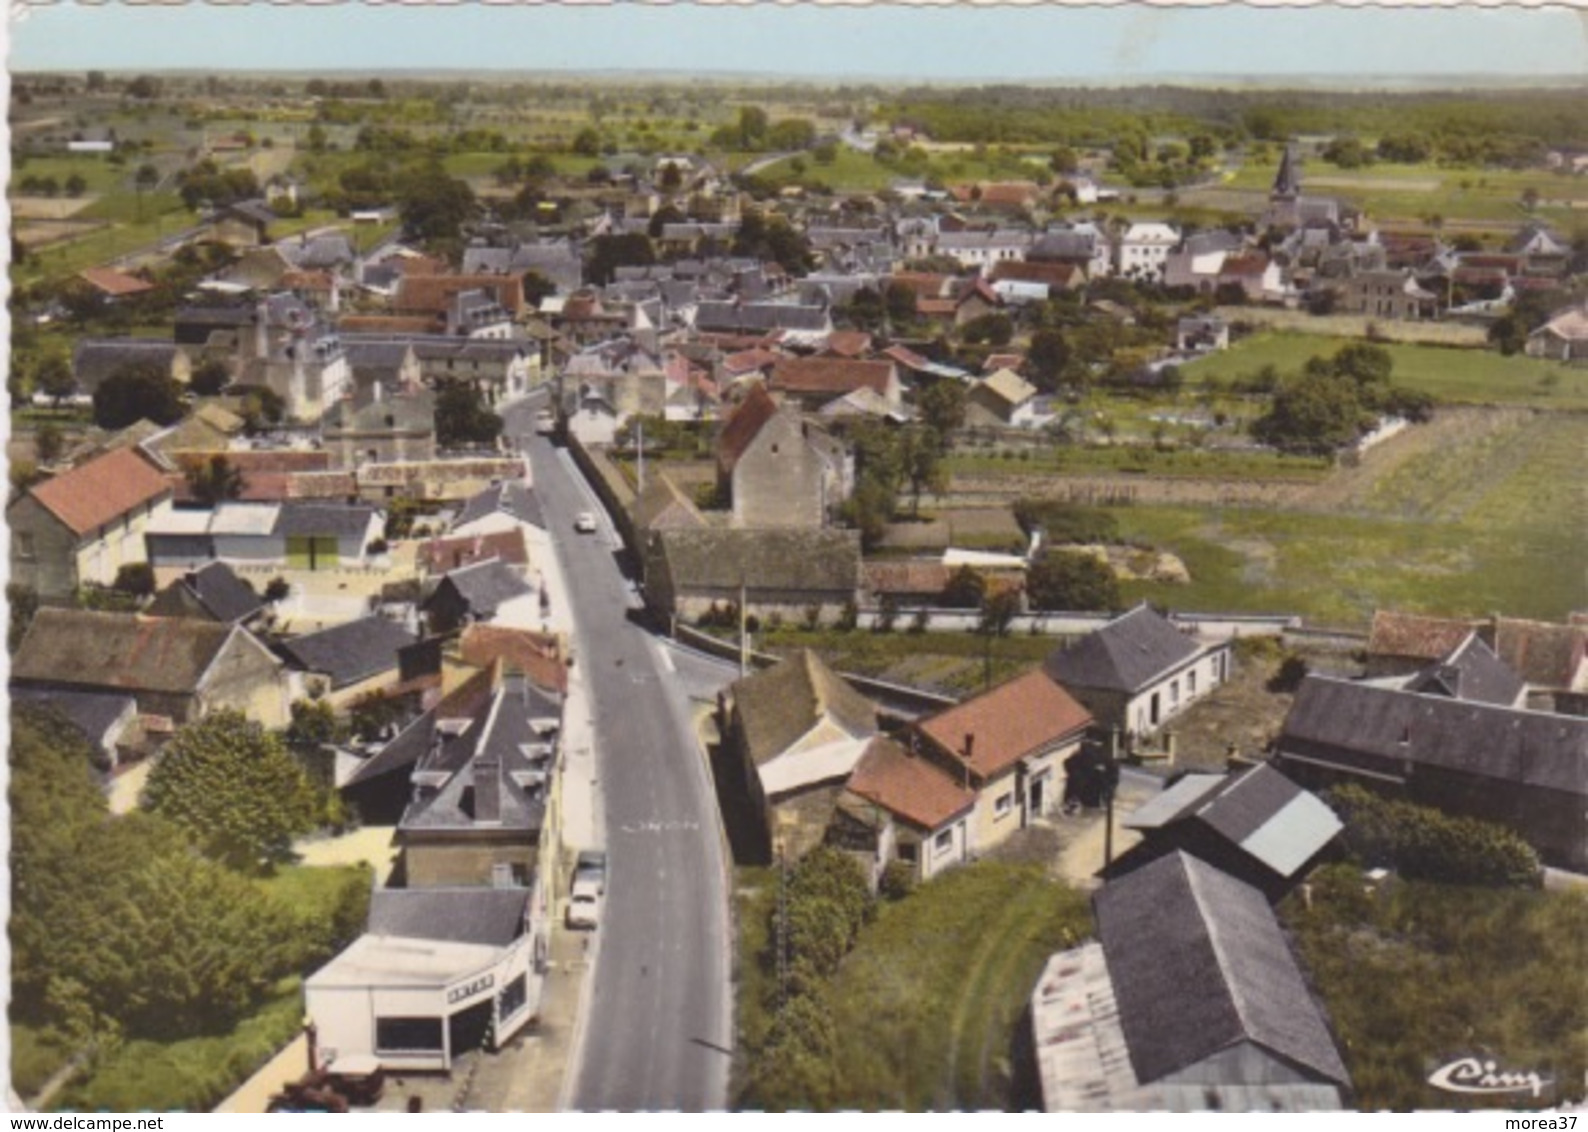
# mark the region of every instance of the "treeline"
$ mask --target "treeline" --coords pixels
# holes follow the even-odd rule
[[[1464,92],[1362,93],[1327,91],[1237,91],[1166,87],[1084,90],[986,86],[955,91],[911,90],[882,107],[882,117],[915,126],[941,141],[1087,145],[1109,145],[1118,134],[1187,136],[1204,131],[1224,139],[1281,141],[1300,134],[1430,135],[1455,160],[1477,151],[1484,139],[1501,146],[1535,143],[1548,147],[1588,148],[1588,115],[1582,114],[1582,94],[1557,90],[1501,92],[1479,96]]]

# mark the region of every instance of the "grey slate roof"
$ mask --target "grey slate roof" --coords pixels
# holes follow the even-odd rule
[[[281,642],[278,647],[295,666],[306,671],[330,675],[334,687],[345,687],[386,671],[395,671],[398,663],[397,650],[417,642],[418,637],[396,622],[374,615]]]
[[[1458,699],[1508,706],[1514,705],[1525,690],[1525,683],[1521,677],[1504,664],[1474,631],[1449,655],[1420,673],[1407,684],[1407,691],[1449,696]]]
[[[357,255],[346,235],[333,233],[316,236],[306,240],[298,239],[279,240],[274,246],[294,267],[303,270],[335,267],[352,263]]]
[[[187,574],[179,581],[217,621],[235,623],[245,620],[263,607],[263,601],[248,582],[240,577],[223,562],[211,562],[196,570]]]
[[[453,570],[443,576],[434,595],[424,604],[428,607],[444,590],[450,589],[458,595],[470,611],[478,618],[487,619],[495,615],[500,606],[514,599],[534,593],[534,588],[522,578],[516,570],[497,558]]]
[[[1518,785],[1553,790],[1588,798],[1588,718],[1550,714],[1309,675],[1301,684],[1278,739],[1278,753],[1372,772],[1400,774],[1404,763],[1428,766]]]
[[[509,677],[470,723],[462,741],[421,757],[415,772],[417,778],[449,775],[439,787],[420,786],[399,824],[399,832],[474,830],[484,825],[492,829],[532,834],[540,829],[546,813],[546,775],[554,757],[545,739],[536,730],[532,721],[544,717],[560,718],[560,704],[521,677]],[[494,817],[479,813],[480,775],[491,773],[494,764],[501,805]]]
[[[780,330],[822,331],[830,325],[827,311],[824,307],[778,303],[703,302],[697,306],[695,325],[698,330],[741,333],[750,332],[758,333]]]
[[[464,526],[495,513],[503,513],[520,522],[544,528],[545,520],[537,498],[529,487],[517,481],[504,481],[492,485],[469,499],[453,524],[454,528]]]
[[[526,888],[379,888],[372,893],[366,930],[368,934],[425,940],[505,946],[522,935],[531,891]]]
[[[1290,877],[1340,833],[1343,824],[1321,800],[1266,763],[1245,771],[1223,775],[1190,775],[1134,812],[1124,823],[1126,827],[1148,830],[1162,829],[1184,821],[1198,821],[1282,877]]]
[[[74,691],[13,686],[9,692],[15,705],[31,704],[55,710],[96,746],[103,747],[110,731],[126,712],[135,709],[135,699],[129,694],[112,692]]]
[[[1318,1081],[1349,1085],[1349,1078],[1319,1005],[1312,997],[1270,906],[1259,891],[1186,854],[1175,852],[1106,885],[1093,899],[1098,925],[1131,1061],[1141,1083],[1150,1083],[1191,1067],[1240,1042],[1254,1042]]]
[[[1056,681],[1066,686],[1132,692],[1140,691],[1170,669],[1191,659],[1201,651],[1199,645],[1144,603],[1073,643],[1048,655],[1044,669]]]
[[[280,507],[271,535],[281,537],[311,537],[337,538],[361,536],[368,530],[371,518],[377,512],[373,506],[358,504],[344,504],[285,502]]]

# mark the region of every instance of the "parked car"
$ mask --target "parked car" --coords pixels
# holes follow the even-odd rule
[[[606,874],[606,852],[599,850],[583,850],[578,853],[574,868],[566,919],[569,928],[594,928],[598,926],[604,898]]]
[[[580,533],[595,533],[598,528],[597,520],[593,512],[585,511],[577,514],[574,524],[575,530]]]
[[[536,434],[547,435],[555,432],[556,423],[554,414],[550,410],[544,409],[537,413],[534,424]]]

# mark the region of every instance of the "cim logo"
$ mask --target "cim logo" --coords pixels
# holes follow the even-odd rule
[[[1457,1059],[1435,1070],[1426,1080],[1430,1085],[1443,1091],[1462,1094],[1490,1094],[1529,1093],[1536,1098],[1542,1095],[1543,1090],[1553,1085],[1553,1080],[1539,1075],[1536,1071],[1520,1072],[1501,1072],[1497,1062],[1469,1056]]]

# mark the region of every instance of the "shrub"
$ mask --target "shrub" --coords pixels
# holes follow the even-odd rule
[[[1266,687],[1270,692],[1285,693],[1294,693],[1308,673],[1309,667],[1305,659],[1295,654],[1290,654],[1285,657],[1276,673],[1267,683]]]
[[[909,632],[913,634],[923,634],[929,626],[930,614],[926,608],[920,608],[913,614],[909,627]]]
[[[917,884],[914,871],[908,863],[896,860],[891,862],[885,867],[879,882],[879,894],[885,899],[892,901],[901,900],[913,893]]]
[[[283,600],[291,593],[291,586],[284,577],[275,577],[266,585],[263,595],[267,602],[275,603]]]
[[[1082,544],[1113,543],[1120,539],[1116,518],[1104,510],[1047,499],[1024,498],[1016,502],[1013,511],[1017,522],[1028,535],[1040,528],[1044,533],[1045,541],[1051,545],[1070,543]]]
[[[1432,808],[1381,797],[1359,786],[1348,784],[1332,789],[1325,797],[1346,824],[1343,839],[1347,851],[1365,867],[1388,867],[1408,878],[1444,883],[1504,887],[1536,887],[1542,877],[1537,853],[1517,834],[1498,824],[1449,815]]]
[[[857,604],[852,600],[848,600],[842,605],[834,627],[841,632],[851,631],[857,626],[859,613]]]

